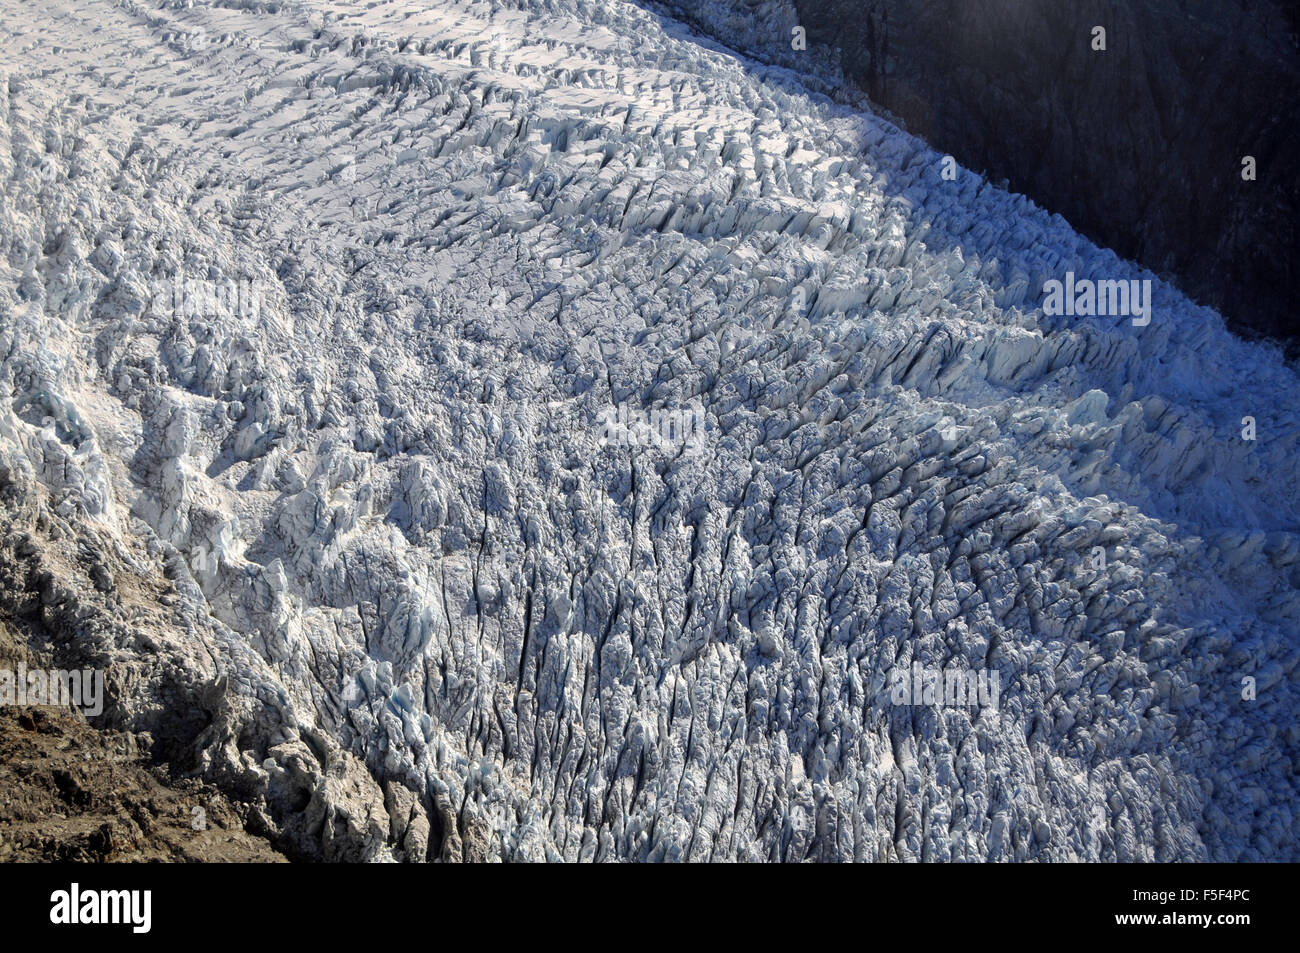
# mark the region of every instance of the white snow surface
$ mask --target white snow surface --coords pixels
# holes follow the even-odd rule
[[[945,182],[939,154],[887,122],[810,93],[795,74],[742,59],[631,3],[571,0],[311,2],[303,0],[0,0],[0,486],[6,546],[47,569],[36,606],[48,626],[79,620],[81,649],[107,661],[121,721],[163,733],[183,696],[204,712],[191,770],[256,800],[270,825],[307,856],[375,860],[1300,860],[1296,668],[1300,573],[1297,377],[1273,349],[1229,336],[1220,317],[1155,279],[1154,319],[1044,317],[1040,291],[1048,278],[1155,278],[1075,234],[1064,221],[966,171]],[[888,672],[913,664],[999,672],[998,709],[891,705]],[[622,405],[638,413],[699,407],[704,428],[697,448],[604,442],[603,417]],[[155,289],[179,278],[248,283],[257,308],[165,307]]]

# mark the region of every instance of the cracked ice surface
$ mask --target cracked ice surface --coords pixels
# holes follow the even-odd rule
[[[1271,350],[1229,337],[1219,317],[1156,280],[1153,322],[1043,316],[1039,291],[1049,277],[1150,278],[1028,202],[966,173],[944,182],[937,153],[887,123],[808,94],[796,77],[696,43],[682,28],[631,5],[544,0],[503,3],[1,0],[0,384],[0,493],[8,564],[32,589],[9,597],[109,665],[119,719],[189,746],[190,767],[261,804],[268,823],[308,856],[383,859],[1297,859],[1296,621],[1300,620],[1296,377]],[[891,705],[887,677],[911,664],[997,671],[1003,686],[997,709]],[[693,407],[702,415],[698,447],[604,443],[606,415]],[[176,279],[251,287],[255,306],[167,308],[156,291]],[[1245,415],[1257,418],[1259,440],[1240,439]]]

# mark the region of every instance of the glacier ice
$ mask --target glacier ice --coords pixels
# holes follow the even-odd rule
[[[0,390],[0,607],[46,637],[65,661],[107,669],[106,722],[154,733],[172,764],[250,800],[298,856],[366,860],[1182,860],[1298,858],[1296,676],[1300,570],[1297,377],[1273,349],[1231,337],[1217,314],[1074,233],[1064,221],[966,171],[945,182],[937,153],[883,119],[830,103],[792,74],[696,41],[679,25],[634,6],[581,0],[314,2],[1,0]],[[1044,314],[1039,290],[1065,274],[1153,283],[1152,322]],[[913,666],[997,672],[997,709],[889,704],[889,672]],[[698,407],[698,447],[662,438],[659,422]],[[649,426],[606,440],[610,414]]]

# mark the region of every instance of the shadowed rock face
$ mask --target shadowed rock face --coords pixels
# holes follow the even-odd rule
[[[725,14],[715,2],[672,4],[699,26],[734,45],[738,32],[714,29],[739,17],[755,21],[746,40],[770,44],[769,53],[797,68],[820,61],[828,46],[838,51],[844,75],[935,147],[1055,211],[1091,238],[1171,279],[1193,298],[1220,310],[1240,333],[1300,338],[1294,307],[1299,142],[1293,120],[1300,89],[1295,10],[1273,0],[1184,0],[1177,2],[1018,0],[794,0],[798,23],[806,28],[810,52],[790,57],[789,12],[774,12],[780,4],[735,2]],[[1257,159],[1257,181],[1242,181],[1242,157]],[[1106,27],[1106,51],[1092,50],[1092,29]]]
[[[1297,134],[1293,120],[1297,95],[1296,11],[1267,0],[1060,3],[1055,0],[994,0],[980,5],[948,0],[796,0],[799,16],[812,41],[840,47],[846,74],[928,141],[1059,212],[1093,238],[1177,281],[1190,295],[1220,310],[1244,330],[1296,338],[1293,276],[1296,272]],[[1244,155],[1257,158],[1258,180],[1242,181]],[[1106,27],[1107,51],[1092,50],[1092,28]]]

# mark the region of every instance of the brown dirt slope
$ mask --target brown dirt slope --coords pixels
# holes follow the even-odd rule
[[[245,829],[256,826],[256,817],[212,787],[195,780],[170,781],[163,767],[152,764],[150,736],[124,731],[100,731],[90,725],[78,710],[48,706],[0,706],[0,862],[82,861],[87,862],[282,862],[286,859],[266,839]],[[28,652],[13,629],[0,619],[0,666],[12,670],[20,660],[31,667],[45,667],[40,656]]]

